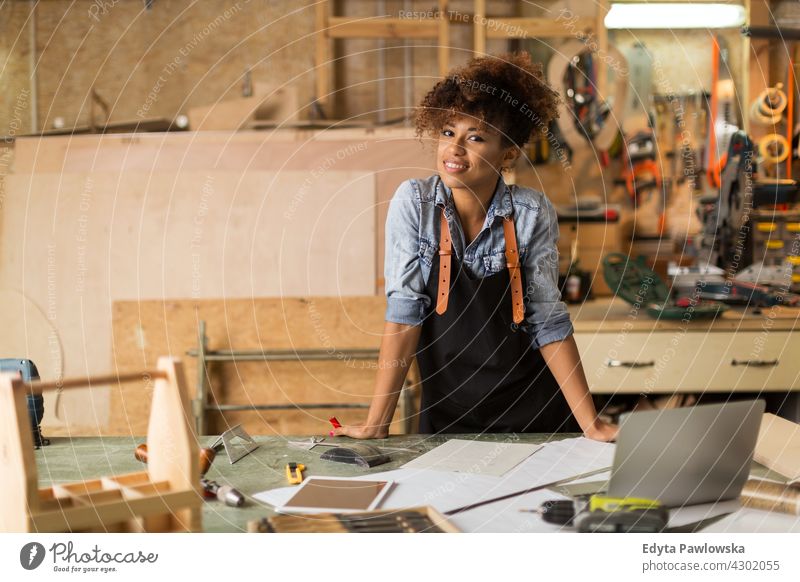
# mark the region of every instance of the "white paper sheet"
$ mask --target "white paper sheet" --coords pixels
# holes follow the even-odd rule
[[[379,509],[394,509],[426,505],[430,505],[439,511],[443,512],[472,503],[478,496],[496,491],[501,484],[497,477],[460,473],[400,468],[396,470],[354,477],[354,480],[373,479],[390,480],[396,483],[381,505]],[[296,487],[285,487],[255,494],[255,498],[276,507],[282,506],[296,492]]]
[[[448,517],[448,520],[462,531],[467,532],[496,533],[540,533],[575,532],[574,528],[552,524],[544,521],[539,514],[519,511],[521,509],[537,509],[546,501],[550,500],[569,499],[565,496],[546,490],[541,490],[488,505]]]
[[[613,462],[615,445],[579,437],[548,443],[534,455],[531,456],[504,477],[505,483],[516,485],[520,489],[546,484],[604,469],[609,469]],[[601,478],[596,476],[592,480],[598,480]]]
[[[395,481],[395,486],[380,507],[386,509],[396,509],[414,506],[429,505],[443,513],[475,502],[542,485],[609,467],[613,464],[614,445],[580,438],[548,443],[502,477],[466,473],[406,468],[360,476],[353,479],[386,479]],[[476,532],[554,532],[575,530],[545,523],[538,514],[518,512],[520,508],[536,508],[549,499],[564,499],[565,497],[548,490],[541,490],[494,503],[455,515],[449,518],[461,531]],[[800,532],[800,517],[743,508],[738,509],[738,500],[714,504],[704,504],[670,511],[669,527],[680,527],[732,511],[730,515],[703,529],[703,532]],[[294,493],[297,487],[285,487],[255,494],[255,498],[274,506],[282,506]],[[609,475],[608,471],[573,480],[574,483],[607,479]]]
[[[542,445],[534,444],[507,442],[487,442],[457,439],[452,439],[405,464],[403,468],[412,469],[424,469],[496,476],[500,477],[516,466],[525,459],[540,449]]]
[[[400,469],[356,477],[353,479],[386,479],[394,481],[395,485],[380,508],[392,509],[424,505],[430,505],[442,513],[483,500],[501,496],[603,468],[609,466],[613,457],[614,445],[576,438],[546,444],[511,471],[502,477],[404,467]],[[256,499],[277,507],[283,505],[294,492],[295,487],[286,487],[254,494]],[[497,513],[504,502],[499,502],[485,506],[487,514]],[[475,519],[486,521],[480,512]],[[546,492],[549,496],[553,497],[553,492]],[[603,479],[600,474],[595,480]]]

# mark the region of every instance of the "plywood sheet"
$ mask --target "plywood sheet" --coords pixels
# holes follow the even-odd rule
[[[375,292],[375,245],[363,243],[375,239],[374,178],[367,173],[329,171],[315,186],[301,191],[307,172],[233,174],[224,172],[164,174],[47,174],[7,176],[7,201],[3,212],[0,287],[15,288],[43,311],[52,311],[51,321],[64,347],[64,374],[73,376],[107,372],[111,353],[111,303],[117,299],[236,297],[275,295],[363,295]],[[92,403],[71,394],[63,396],[63,413],[73,424],[103,426],[108,420],[108,399],[99,394]]]
[[[111,364],[111,306],[115,300],[178,299],[329,295],[369,295],[382,292],[384,221],[389,200],[402,180],[431,174],[433,157],[407,129],[362,130],[335,131],[217,132],[24,138],[17,140],[6,180],[0,239],[0,285],[20,290],[27,302],[51,316],[49,321],[64,348],[63,372],[69,376],[105,373]],[[78,432],[96,433],[109,423],[111,403],[107,389],[95,388],[85,395],[65,394],[58,406],[62,419]],[[18,311],[0,306],[4,314],[13,318]]]
[[[408,169],[410,177],[428,176],[433,168],[433,151],[424,148],[409,129],[382,130],[364,129],[320,130],[276,130],[231,132],[233,131],[124,134],[114,135],[51,136],[44,138],[21,138],[16,144],[14,171],[18,173],[49,172],[116,172],[132,170],[147,172],[170,171],[241,170],[313,170],[326,161],[327,170]]]
[[[251,299],[162,301],[118,301],[113,306],[114,363],[119,372],[151,366],[160,353],[185,358],[190,393],[196,393],[196,359],[186,357],[184,352],[197,347],[197,327],[200,320],[206,321],[209,349],[283,350],[324,349],[338,358],[332,361],[296,362],[259,362],[210,364],[209,371],[216,401],[226,404],[339,402],[368,404],[374,388],[375,366],[370,363],[348,359],[343,350],[379,347],[384,323],[385,298],[370,296],[364,297],[257,298]],[[307,410],[226,413],[224,418],[211,416],[210,432],[219,432],[228,426],[241,422],[253,434],[323,434],[329,430],[326,418],[335,413],[343,422],[356,423],[365,420],[366,410]],[[111,428],[118,434],[138,434],[146,422],[150,394],[145,386],[113,388]]]

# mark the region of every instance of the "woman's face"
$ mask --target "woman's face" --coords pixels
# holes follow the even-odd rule
[[[476,119],[463,115],[458,115],[446,122],[439,135],[437,153],[437,170],[446,186],[453,190],[465,189],[477,195],[493,193],[502,166],[511,165],[518,155],[518,150],[513,146],[504,146],[499,132],[482,124]]]

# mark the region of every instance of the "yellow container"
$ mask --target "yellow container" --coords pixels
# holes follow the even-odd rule
[[[780,249],[784,248],[784,242],[781,240],[768,240],[766,243],[766,248],[771,250]]]
[[[761,232],[773,232],[778,228],[776,223],[761,222],[756,225],[757,230]]]

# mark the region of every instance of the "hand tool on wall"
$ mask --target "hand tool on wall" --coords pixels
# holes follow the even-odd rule
[[[714,35],[712,39],[712,89],[708,133],[708,141],[705,159],[705,166],[709,184],[714,189],[718,189],[722,184],[722,172],[727,162],[730,143],[733,136],[738,130],[738,120],[735,87],[729,67],[727,47],[723,37]]]

